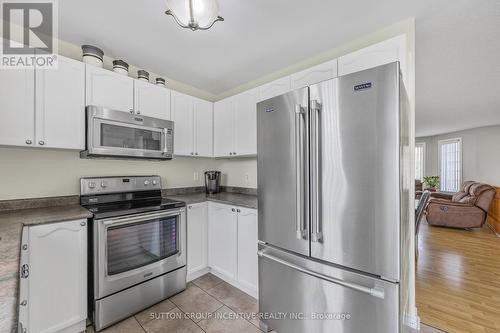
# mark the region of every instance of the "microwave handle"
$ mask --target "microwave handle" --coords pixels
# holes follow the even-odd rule
[[[168,141],[167,138],[168,129],[167,128],[163,128],[162,132],[163,132],[164,145],[163,150],[163,154],[167,154],[168,153],[167,144]]]

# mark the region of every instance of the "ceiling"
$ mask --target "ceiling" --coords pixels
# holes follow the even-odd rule
[[[61,39],[77,44],[92,44],[102,47],[106,54],[216,95],[346,43],[351,40],[410,17],[416,17],[416,84],[417,136],[429,135],[500,122],[500,43],[497,35],[500,30],[500,2],[496,0],[420,0],[360,0],[356,1],[322,0],[253,0],[249,1],[219,0],[220,11],[226,22],[217,22],[211,30],[194,32],[178,27],[171,18],[164,14],[166,7],[164,0],[133,1],[129,0],[59,0],[59,34]]]

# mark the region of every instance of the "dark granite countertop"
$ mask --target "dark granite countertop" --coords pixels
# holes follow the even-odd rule
[[[20,246],[23,226],[53,223],[71,220],[86,219],[92,217],[92,213],[77,204],[71,205],[24,209],[0,210],[0,332],[10,332],[17,323],[17,305]]]
[[[211,201],[231,205],[239,206],[248,208],[257,209],[257,196],[252,194],[247,194],[227,192],[223,192],[215,194],[209,195],[203,193],[188,193],[180,195],[167,195],[166,198],[176,200],[182,201],[189,205],[189,204],[202,203],[200,202]]]

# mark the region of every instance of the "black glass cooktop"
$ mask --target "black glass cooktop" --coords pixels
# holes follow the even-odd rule
[[[129,215],[140,213],[172,209],[186,206],[184,202],[161,198],[161,191],[147,191],[143,192],[118,193],[88,196],[82,196],[80,201],[82,206],[83,206],[94,214],[94,219],[99,219]]]

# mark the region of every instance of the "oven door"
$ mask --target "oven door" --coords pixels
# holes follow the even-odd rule
[[[88,154],[93,156],[97,155],[160,159],[168,159],[172,158],[173,152],[173,123],[170,121],[148,117],[136,115],[124,112],[95,107],[88,107],[88,113],[87,144]]]
[[[94,298],[98,299],[181,267],[186,265],[186,221],[185,208],[181,208],[162,212],[139,214],[131,216],[98,220],[94,220]]]

